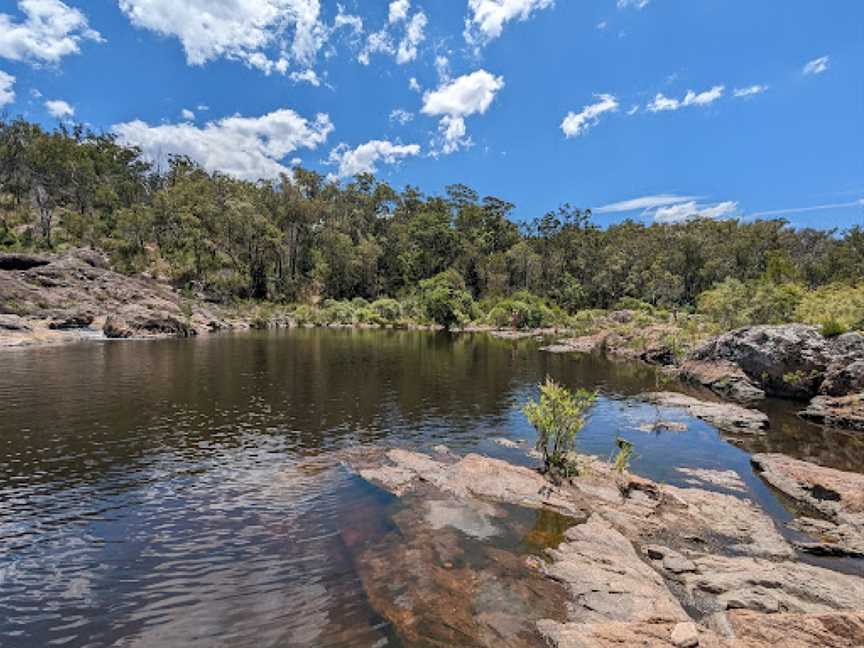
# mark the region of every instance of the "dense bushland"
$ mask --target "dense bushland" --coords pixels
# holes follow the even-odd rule
[[[218,302],[292,304],[291,313],[309,321],[392,324],[407,320],[431,320],[451,327],[474,321],[500,326],[529,327],[560,325],[582,310],[626,307],[674,313],[698,310],[724,326],[798,319],[819,325],[831,332],[864,326],[864,229],[856,227],[845,232],[792,229],[782,220],[748,222],[697,220],[676,224],[644,224],[628,221],[602,229],[592,222],[591,211],[566,206],[520,225],[510,220],[514,205],[494,196],[481,197],[466,185],[450,185],[443,196],[427,196],[411,185],[399,191],[367,174],[341,186],[312,171],[296,168],[291,177],[253,183],[205,171],[187,158],[174,157],[162,168],[143,161],[139,150],[119,145],[111,135],[62,126],[51,132],[19,119],[0,121],[0,249],[23,250],[88,246],[106,251],[121,272],[144,272],[166,279],[197,297]]]

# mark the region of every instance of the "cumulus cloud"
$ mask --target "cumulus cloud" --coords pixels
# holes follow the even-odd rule
[[[409,81],[409,88],[413,91],[418,93],[422,92],[422,88],[418,81],[415,77],[411,77]]]
[[[596,213],[619,213],[631,211],[642,211],[655,209],[661,207],[694,201],[699,198],[696,196],[682,196],[674,194],[654,194],[618,202],[602,206],[593,210]]]
[[[259,117],[234,116],[211,122],[202,127],[187,122],[154,126],[139,120],[114,125],[113,129],[122,143],[139,146],[150,160],[161,161],[172,155],[187,155],[211,171],[221,171],[239,178],[251,180],[276,177],[289,170],[279,162],[295,150],[303,148],[313,150],[324,143],[334,128],[327,114],[319,114],[311,121],[288,109],[281,109]]]
[[[735,215],[738,211],[738,203],[731,201],[723,202],[712,205],[701,205],[694,201],[657,208],[654,212],[654,221],[660,223],[676,223],[697,218],[719,219]]]
[[[469,0],[468,5],[469,13],[465,23],[464,37],[469,44],[480,47],[499,37],[502,33],[505,24],[514,19],[522,21],[529,19],[536,11],[549,8],[554,6],[554,0]]]
[[[449,153],[470,145],[471,141],[466,135],[465,118],[475,114],[484,114],[491,105],[497,94],[504,87],[504,79],[481,69],[448,82],[437,89],[424,94],[421,113],[432,116],[440,116],[439,133],[443,141],[441,148],[442,152]]]
[[[581,112],[577,113],[570,111],[562,122],[560,126],[565,135],[568,139],[582,135],[598,123],[601,115],[607,112],[613,112],[617,111],[619,106],[618,102],[614,96],[607,94],[598,94],[594,97],[599,100],[593,104],[584,106]]]
[[[181,110],[181,115],[184,120],[190,121],[194,121],[196,117],[195,113],[192,110],[186,109]]]
[[[802,72],[805,76],[810,75],[818,75],[823,73],[828,70],[829,66],[830,58],[828,55],[807,62],[803,68]]]
[[[119,0],[120,8],[136,26],[179,39],[186,53],[187,61],[190,65],[203,65],[209,61],[221,58],[237,60],[268,73],[275,72],[286,73],[291,62],[307,67],[312,66],[319,51],[328,38],[329,30],[320,20],[320,0],[183,0]],[[343,14],[342,24],[350,23]]]
[[[65,101],[61,100],[50,100],[45,102],[45,106],[50,115],[58,119],[65,119],[74,116],[75,112],[75,108]]]
[[[646,107],[651,112],[675,111],[683,107],[700,106],[707,106],[721,98],[725,90],[725,86],[719,85],[698,94],[690,89],[682,100],[668,97],[659,92],[655,97]]]
[[[409,19],[407,18],[411,3],[397,1],[390,4],[389,25],[368,35],[364,46],[358,57],[358,61],[364,65],[370,65],[372,54],[381,53],[394,56],[398,64],[404,64],[417,59],[419,45],[425,41],[425,30],[429,20],[423,11],[418,11]],[[397,38],[390,30],[397,24],[401,24],[404,30],[401,38]]]
[[[0,107],[2,107],[13,102],[16,96],[14,89],[14,86],[16,78],[6,72],[0,71]]]
[[[338,171],[332,176],[338,178],[352,177],[362,173],[375,173],[377,169],[376,165],[380,162],[387,164],[395,164],[404,158],[418,155],[420,151],[420,146],[416,144],[401,145],[385,140],[372,140],[352,149],[343,143],[332,150],[328,158],[327,163],[338,165]]]
[[[503,77],[494,75],[483,69],[464,75],[432,91],[425,93],[422,113],[433,116],[446,115],[466,117],[475,114],[483,114],[488,110],[496,95],[504,85]]]
[[[408,13],[410,9],[410,0],[395,0],[389,4],[389,12],[388,19],[390,24],[394,24],[401,21],[407,20]]]
[[[312,69],[308,69],[303,71],[292,72],[289,76],[290,79],[296,83],[304,82],[318,88],[321,84],[321,81],[316,72]]]
[[[755,84],[747,87],[739,88],[734,89],[733,94],[736,97],[748,97],[763,93],[768,90],[768,86],[766,85]]]
[[[56,64],[65,56],[79,53],[81,42],[88,40],[98,42],[102,41],[101,35],[89,27],[88,20],[80,10],[70,7],[59,0],[19,0],[18,8],[24,15],[23,21],[17,23],[11,15],[0,13],[0,57],[18,61],[26,61],[34,63]]]
[[[415,118],[413,113],[400,108],[398,108],[393,110],[390,114],[389,119],[391,122],[401,124],[399,125],[404,125],[410,122]]]

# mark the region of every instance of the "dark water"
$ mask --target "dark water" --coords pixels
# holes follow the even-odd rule
[[[580,438],[582,450],[608,457],[618,434],[636,443],[635,470],[660,481],[683,483],[679,465],[737,470],[758,500],[781,521],[788,513],[750,469],[747,451],[721,438],[709,425],[627,399],[645,390],[667,388],[649,367],[608,363],[600,358],[539,354],[534,343],[510,343],[490,338],[397,332],[297,331],[210,337],[186,341],[97,343],[0,354],[0,646],[103,646],[159,648],[165,646],[396,646],[400,641],[370,606],[349,549],[359,533],[372,538],[388,524],[378,513],[392,504],[386,495],[345,471],[333,453],[363,443],[425,447],[442,443],[459,452],[478,451],[524,461],[519,451],[500,448],[492,438],[534,439],[520,408],[547,374],[571,387],[595,387],[603,394]],[[798,420],[789,404],[767,403],[774,429],[754,450],[775,450],[849,470],[864,467],[864,444],[852,435],[829,433]],[[657,418],[685,420],[691,429],[683,433],[646,434],[638,427]]]

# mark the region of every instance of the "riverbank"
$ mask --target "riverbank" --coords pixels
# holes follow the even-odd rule
[[[678,488],[613,470],[608,463],[582,456],[579,476],[564,485],[552,485],[533,469],[478,455],[459,456],[440,446],[425,454],[399,449],[350,452],[347,462],[358,475],[399,497],[405,509],[395,518],[397,540],[378,536],[356,546],[358,569],[369,599],[407,640],[433,646],[465,645],[550,646],[569,648],[645,645],[656,647],[774,647],[780,637],[784,646],[850,646],[864,643],[864,578],[802,563],[797,552],[808,545],[793,546],[778,532],[769,516],[752,502],[735,495],[737,484],[718,471],[701,471],[704,487]],[[861,502],[854,485],[862,479],[800,462],[790,464],[775,456],[753,458],[771,476],[766,479],[803,505],[807,496],[790,485],[848,478],[849,488],[834,492],[834,519],[820,522],[861,541]],[[534,528],[520,530],[516,509],[537,511]],[[522,532],[522,541],[502,549],[494,538]],[[818,524],[803,516],[793,524],[799,529]]]

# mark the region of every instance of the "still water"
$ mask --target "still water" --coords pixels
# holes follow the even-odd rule
[[[347,472],[336,452],[365,443],[423,448],[442,443],[458,452],[475,451],[524,462],[525,455],[492,442],[496,437],[533,442],[533,433],[519,410],[547,374],[569,386],[595,388],[602,394],[580,439],[581,450],[608,457],[619,434],[636,443],[635,471],[669,483],[684,483],[678,466],[737,470],[755,498],[781,523],[789,514],[750,469],[748,451],[776,450],[838,468],[860,470],[864,463],[864,446],[858,438],[802,423],[788,404],[767,402],[773,430],[764,440],[729,443],[707,424],[636,402],[631,397],[646,390],[683,388],[663,383],[651,368],[585,356],[558,356],[538,352],[536,342],[515,343],[486,337],[421,333],[300,330],[280,333],[255,333],[152,342],[85,343],[57,348],[8,351],[0,355],[0,647],[142,647],[399,646],[400,639],[369,604],[349,546],[360,528],[385,526],[392,498]],[[645,433],[639,427],[660,417],[687,422],[688,432]]]

